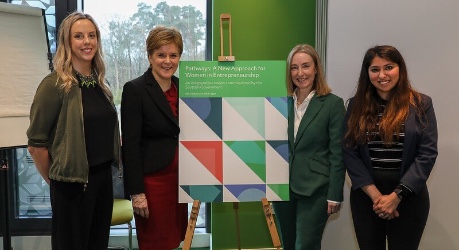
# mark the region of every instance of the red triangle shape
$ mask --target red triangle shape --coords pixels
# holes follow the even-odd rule
[[[223,164],[222,145],[222,141],[181,141],[182,145],[184,145],[186,149],[194,155],[207,169],[211,173],[223,184]]]

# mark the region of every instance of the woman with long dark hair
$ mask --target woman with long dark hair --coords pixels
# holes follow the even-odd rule
[[[417,249],[425,227],[430,207],[429,196],[426,183],[437,158],[437,124],[431,98],[414,90],[410,83],[405,62],[399,51],[394,46],[374,46],[367,50],[363,60],[356,92],[349,102],[346,115],[343,157],[352,185],[350,200],[355,231],[360,249],[385,250],[387,241],[389,249]]]

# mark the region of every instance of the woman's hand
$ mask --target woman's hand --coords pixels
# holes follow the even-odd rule
[[[327,211],[328,215],[330,215],[336,213],[340,210],[341,204],[341,203],[330,201],[328,201],[328,207]]]
[[[135,214],[137,214],[145,218],[149,218],[149,213],[147,201],[146,197],[144,193],[140,193],[140,194],[133,195],[131,196],[133,209]]]
[[[50,162],[50,158],[48,150],[46,147],[34,147],[30,146],[29,145],[28,150],[33,160],[35,166],[36,166],[37,170],[49,186],[50,184],[49,174]]]
[[[373,208],[374,211],[380,218],[390,220],[394,218],[399,216],[399,214],[397,210],[397,208],[400,202],[400,200],[397,195],[393,192],[391,194],[387,195],[383,195],[374,201]]]

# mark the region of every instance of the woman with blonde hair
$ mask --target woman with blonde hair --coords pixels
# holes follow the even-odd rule
[[[343,100],[332,93],[326,81],[318,53],[312,46],[305,44],[294,46],[287,58],[286,86],[288,91],[288,103],[289,121],[288,126],[290,177],[290,201],[274,202],[274,207],[279,223],[283,246],[284,250],[319,250],[321,246],[322,235],[329,216],[339,212],[343,198],[343,190],[345,171],[342,159],[341,138],[345,110]]]
[[[54,71],[44,78],[37,89],[30,111],[30,125],[27,131],[28,141],[28,148],[37,169],[43,178],[50,186],[50,194],[52,210],[52,249],[74,250],[89,249],[107,249],[109,236],[113,203],[112,171],[111,166],[119,164],[120,138],[117,115],[112,95],[104,80],[105,66],[103,61],[99,27],[91,16],[80,12],[74,12],[65,18],[60,26],[57,52],[54,59]]]

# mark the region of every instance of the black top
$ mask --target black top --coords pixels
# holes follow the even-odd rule
[[[388,144],[384,144],[379,133],[379,124],[388,103],[386,100],[380,99],[379,104],[380,102],[378,118],[376,126],[376,131],[368,133],[371,139],[368,143],[371,165],[374,171],[373,172],[375,181],[381,180],[398,182],[398,179],[402,164],[403,151],[405,134],[404,122],[401,126],[401,130],[398,135],[394,133],[392,143]],[[406,186],[399,184],[396,188],[400,189],[399,197],[407,197],[412,193]]]
[[[369,151],[370,155],[371,164],[373,169],[386,170],[390,170],[399,172],[401,168],[402,160],[402,156],[404,144],[404,124],[402,124],[402,128],[398,135],[394,133],[393,142],[389,144],[385,144],[380,136],[379,131],[379,123],[385,110],[387,103],[387,101],[381,99],[380,104],[378,118],[376,126],[375,131],[370,131],[366,134],[371,138],[368,144]]]
[[[113,160],[113,148],[114,138],[113,136],[115,128],[117,114],[114,107],[110,103],[99,85],[95,84],[96,85],[86,85],[84,86],[80,85],[82,93],[83,116],[84,122],[84,130],[88,162],[90,167],[99,165],[106,162]]]

